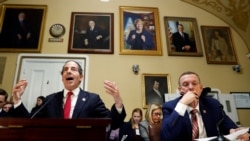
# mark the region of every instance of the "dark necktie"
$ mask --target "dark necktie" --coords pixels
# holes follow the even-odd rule
[[[192,128],[192,140],[194,141],[195,138],[196,140],[199,136],[199,129],[197,119],[196,113],[198,112],[197,109],[193,109],[190,113],[191,113]]]
[[[68,92],[67,95],[66,101],[64,107],[64,117],[65,119],[69,119],[70,117],[71,102],[71,96],[73,93],[72,92]]]

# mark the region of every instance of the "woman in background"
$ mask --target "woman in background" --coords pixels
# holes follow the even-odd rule
[[[156,104],[153,104],[149,105],[145,114],[145,120],[141,122],[140,121],[139,127],[141,135],[144,140],[145,141],[160,141],[160,131],[162,120],[162,107],[160,105]]]
[[[37,96],[37,101],[35,107],[32,108],[30,116],[31,115],[32,117],[34,113],[35,114],[37,110],[39,110],[43,104],[45,97],[43,96],[39,96],[38,98]],[[39,115],[36,116],[39,117]]]
[[[143,140],[140,134],[139,128],[139,124],[142,120],[142,116],[143,114],[141,109],[139,108],[135,108],[132,112],[132,114],[130,120],[128,122],[124,122],[118,129],[112,130],[111,131],[109,135],[109,141],[143,141]]]

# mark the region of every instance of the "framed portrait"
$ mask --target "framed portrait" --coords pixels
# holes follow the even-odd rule
[[[147,108],[147,105],[152,104],[157,104],[162,105],[165,101],[165,94],[167,93],[171,93],[171,89],[170,80],[169,74],[153,74],[143,73],[142,76],[142,94],[143,104],[143,108]]]
[[[76,12],[72,12],[71,17],[70,33],[69,38],[68,53],[83,53],[104,54],[113,54],[114,50],[113,42],[114,34],[113,27],[114,29],[113,23],[114,25],[113,13],[94,13]]]
[[[238,109],[249,109],[250,107],[250,92],[230,92],[230,95],[231,93],[234,97],[237,110]]]
[[[203,56],[203,53],[200,40],[200,37],[197,24],[196,18],[178,17],[171,17],[165,16],[164,19],[164,23],[166,36],[168,55],[171,56],[184,56],[199,57]]]
[[[158,12],[158,8],[148,7],[132,7],[120,6],[120,54],[123,55],[158,55],[158,56],[162,55],[162,50],[160,34],[159,17]]]
[[[219,26],[201,26],[201,28],[204,44],[205,51],[206,55],[207,63],[210,64],[223,64],[228,65],[237,64],[237,59],[234,48],[233,42],[231,36],[230,28],[229,27]]]
[[[44,28],[47,9],[47,5],[25,5],[7,4],[3,4],[1,8],[0,32],[0,51],[3,52],[39,52],[41,51]]]

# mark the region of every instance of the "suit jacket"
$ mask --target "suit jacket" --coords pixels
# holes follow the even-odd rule
[[[106,36],[104,32],[104,31],[99,28],[95,26],[91,32],[90,27],[88,30],[87,28],[86,37],[88,39],[88,43],[90,43],[86,46],[89,48],[98,49],[102,49],[103,47],[103,40]],[[95,38],[100,35],[101,35],[102,35],[102,38],[98,40]]]
[[[8,117],[8,113],[6,112],[2,109],[0,113],[0,117]]]
[[[192,50],[191,42],[189,38],[189,35],[188,34],[183,32],[184,36],[184,40],[183,37],[179,34],[181,33],[177,32],[173,34],[173,37],[172,41],[175,47],[175,51],[178,52],[187,52],[184,50],[182,50],[182,47],[186,45],[190,45],[191,47],[190,51],[191,50]]]
[[[183,117],[181,116],[174,110],[177,104],[181,97],[180,97],[168,102],[166,102],[163,106],[163,121],[161,131],[161,137],[162,141],[184,141],[182,140],[188,141],[192,141],[192,127],[188,112],[186,111],[184,116]],[[218,134],[217,128],[216,124],[223,118],[223,114],[224,112],[221,105],[216,99],[210,97],[202,96],[204,97],[200,97],[199,104],[199,109],[205,128],[207,136],[208,137],[217,136]],[[225,114],[224,118],[219,127],[222,134],[229,134],[229,130],[232,128],[237,128],[236,124],[226,115]]]
[[[85,91],[84,92],[81,88],[80,90],[75,107],[73,112],[72,119],[85,118],[112,118],[112,128],[119,126],[121,122],[125,119],[126,115],[125,109],[123,108],[121,113],[120,113],[116,110],[115,105],[112,106],[111,111],[105,107],[105,105],[101,99],[99,95]],[[45,100],[44,104],[46,104],[45,106],[36,117],[37,118],[63,118],[63,91],[61,91],[47,96]],[[16,108],[12,111],[12,115],[16,117],[29,117],[31,116],[22,103],[20,106]]]
[[[126,44],[128,44],[132,47],[129,49],[138,50],[149,50],[153,49],[154,45],[153,38],[150,32],[149,32],[144,29],[142,32],[143,33],[137,33],[136,30],[134,30],[130,31],[129,35],[126,42],[128,43]],[[144,35],[146,39],[145,42],[142,41],[141,36]],[[134,39],[132,39],[132,35],[136,35],[136,38]]]
[[[150,91],[146,93],[146,103],[147,105],[152,104],[157,104],[162,105],[164,101],[164,94],[163,96],[162,92],[160,92],[161,98],[152,88]]]

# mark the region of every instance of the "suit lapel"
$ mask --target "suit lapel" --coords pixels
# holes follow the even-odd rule
[[[186,111],[184,116],[185,122],[187,126],[186,127],[186,133],[188,133],[187,136],[188,134],[188,139],[192,139],[192,126],[191,121],[189,115],[190,114]],[[191,130],[190,131],[190,129],[191,129]]]
[[[55,110],[54,110],[56,117],[63,117],[63,91],[61,91],[57,93],[55,97],[55,101],[54,99],[53,103]],[[58,110],[59,109],[61,110]]]
[[[76,118],[79,117],[80,112],[82,111],[83,107],[85,104],[85,103],[88,99],[88,97],[85,92],[81,89],[80,90],[77,100],[73,113],[72,118]]]

